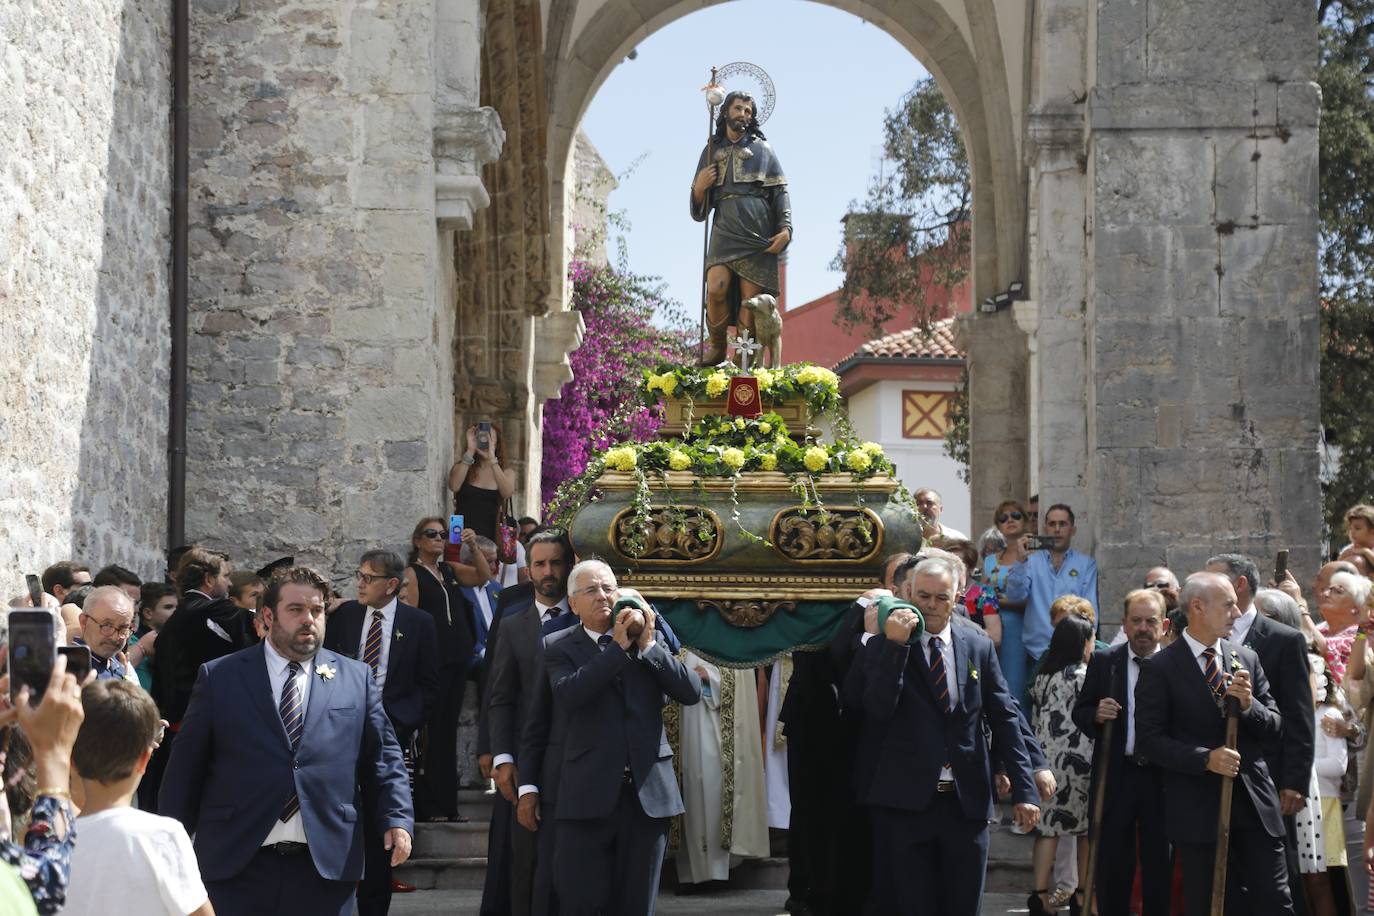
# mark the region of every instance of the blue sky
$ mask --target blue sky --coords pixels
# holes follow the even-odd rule
[[[795,229],[788,262],[788,305],[797,306],[837,288],[842,278],[828,267],[840,244],[840,220],[852,200],[861,200],[878,162],[883,116],[926,71],[908,52],[884,31],[850,14],[803,0],[739,0],[695,12],[657,31],[638,47],[636,60],[622,60],[599,90],[580,125],[617,176],[640,160],[610,198],[610,208],[629,219],[628,265],[635,273],[659,276],[694,319],[699,305],[703,230],[688,214],[687,198],[696,163],[707,136],[707,115],[700,87],[708,81],[710,68],[743,59],[761,66],[771,77],[778,93],[775,111],[763,128],[788,177]]]

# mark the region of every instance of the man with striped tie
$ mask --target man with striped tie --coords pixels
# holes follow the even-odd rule
[[[351,913],[355,885],[364,870],[364,833],[360,808],[367,800],[396,866],[408,857],[414,830],[412,803],[400,749],[370,666],[322,647],[330,585],[313,569],[293,567],[278,572],[267,589],[262,616],[268,633],[262,643],[202,665],[162,783],[159,811],[181,821],[193,836],[201,873],[217,915],[291,913],[295,916]]]
[[[1017,708],[1002,674],[993,642],[978,628],[950,626],[957,585],[951,566],[941,557],[922,560],[901,587],[903,602],[884,597],[879,603],[879,635],[867,641],[845,679],[844,704],[865,713],[854,777],[859,802],[870,808],[873,840],[872,885],[867,912],[911,916],[936,912],[942,916],[977,916],[981,909],[989,840],[988,824],[994,814],[993,759],[1004,765],[1011,784],[1014,820],[1024,829],[1033,829],[1039,817],[1038,794]],[[915,636],[923,618],[925,631]]]
[[[362,555],[356,575],[358,601],[344,601],[327,620],[324,648],[364,661],[371,671],[374,683],[381,693],[383,707],[404,750],[435,708],[440,686],[436,625],[431,614],[398,600],[405,569],[403,558],[390,550],[370,550]],[[373,800],[364,795],[365,875],[357,890],[359,916],[386,916],[393,893],[414,891],[415,887],[395,881],[381,831],[375,821]]]
[[[1234,588],[1224,575],[1201,571],[1188,577],[1178,599],[1189,620],[1182,636],[1142,663],[1136,690],[1136,746],[1149,760],[1162,767],[1166,834],[1182,861],[1184,902],[1187,913],[1209,912],[1223,778],[1234,778],[1225,902],[1227,913],[1293,914],[1284,851],[1285,830],[1277,791],[1262,754],[1266,743],[1280,736],[1281,719],[1256,652],[1228,639],[1241,612]],[[1225,747],[1227,697],[1235,697],[1239,710],[1238,744],[1235,750]]]

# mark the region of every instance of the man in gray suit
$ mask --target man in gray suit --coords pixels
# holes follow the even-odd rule
[[[542,625],[567,610],[567,578],[571,568],[572,550],[564,534],[550,531],[533,535],[526,551],[534,590],[527,604],[510,608],[493,626],[489,657],[487,722],[495,783],[507,804],[498,806],[509,827],[509,912],[514,916],[530,915],[536,856],[536,835],[515,823],[514,810],[517,788],[523,782],[535,782],[538,774],[530,772],[522,781],[523,765],[518,744],[542,675]]]
[[[573,568],[568,585],[572,607],[582,625],[563,631],[570,635],[547,643],[545,662],[556,718],[564,720],[566,737],[561,748],[553,877],[562,916],[653,916],[670,818],[684,811],[662,722],[662,707],[671,699],[690,706],[701,699],[701,679],[667,651],[651,610],[625,608],[613,615],[613,606],[621,594],[610,566],[590,559]]]

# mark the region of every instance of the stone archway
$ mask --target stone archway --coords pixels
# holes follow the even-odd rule
[[[937,80],[961,125],[971,167],[973,199],[972,286],[976,302],[1027,277],[1026,173],[1021,151],[1025,125],[1023,98],[1029,73],[1031,17],[998,9],[993,0],[829,0],[825,3],[879,26],[908,50]],[[550,29],[543,60],[549,93],[550,289],[556,299],[564,300],[568,217],[571,207],[570,157],[578,125],[604,79],[636,44],[679,18],[723,0],[605,0],[588,15],[585,0],[552,0],[549,9]],[[1028,385],[1030,363],[1027,336],[1006,314],[979,318],[979,335],[965,334],[971,372],[970,401],[977,406],[973,428],[972,492],[1027,494],[1030,440]],[[973,507],[976,517],[988,514],[998,497],[987,497]]]

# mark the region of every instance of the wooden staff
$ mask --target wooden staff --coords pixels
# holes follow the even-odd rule
[[[706,218],[703,222],[703,263],[699,331],[699,345],[697,360],[701,359],[701,349],[704,345],[707,320],[707,291],[706,262],[709,256],[709,239],[711,218],[710,213],[710,195],[712,189],[708,189],[704,201],[706,212]],[[708,98],[707,102],[708,112],[708,138],[706,164],[710,166],[714,164],[715,107]],[[718,68],[712,67],[710,80],[708,86],[716,86]]]
[[[1092,814],[1090,822],[1089,844],[1084,893],[1084,913],[1091,916],[1092,912],[1096,866],[1100,842],[1105,803],[1105,794],[1112,747],[1113,729],[1116,719],[1104,721],[1098,746],[1102,748],[1100,773],[1094,796]],[[1115,685],[1118,669],[1114,664],[1109,672],[1108,685]],[[1120,704],[1122,713],[1127,711],[1127,704]]]
[[[1225,890],[1228,860],[1234,777],[1223,776],[1221,792],[1210,912],[1212,916],[1224,916]],[[1226,747],[1234,751],[1237,746],[1238,718],[1239,714],[1238,700],[1233,697],[1227,697],[1225,702],[1226,716]]]
[[[1099,849],[1105,801],[1105,792],[1109,768],[1114,720],[1108,720],[1103,723],[1100,740],[1101,754],[1101,766],[1097,785],[1094,794],[1092,816],[1090,823],[1089,841],[1084,892],[1084,915],[1091,916],[1095,881],[1095,871]]]

